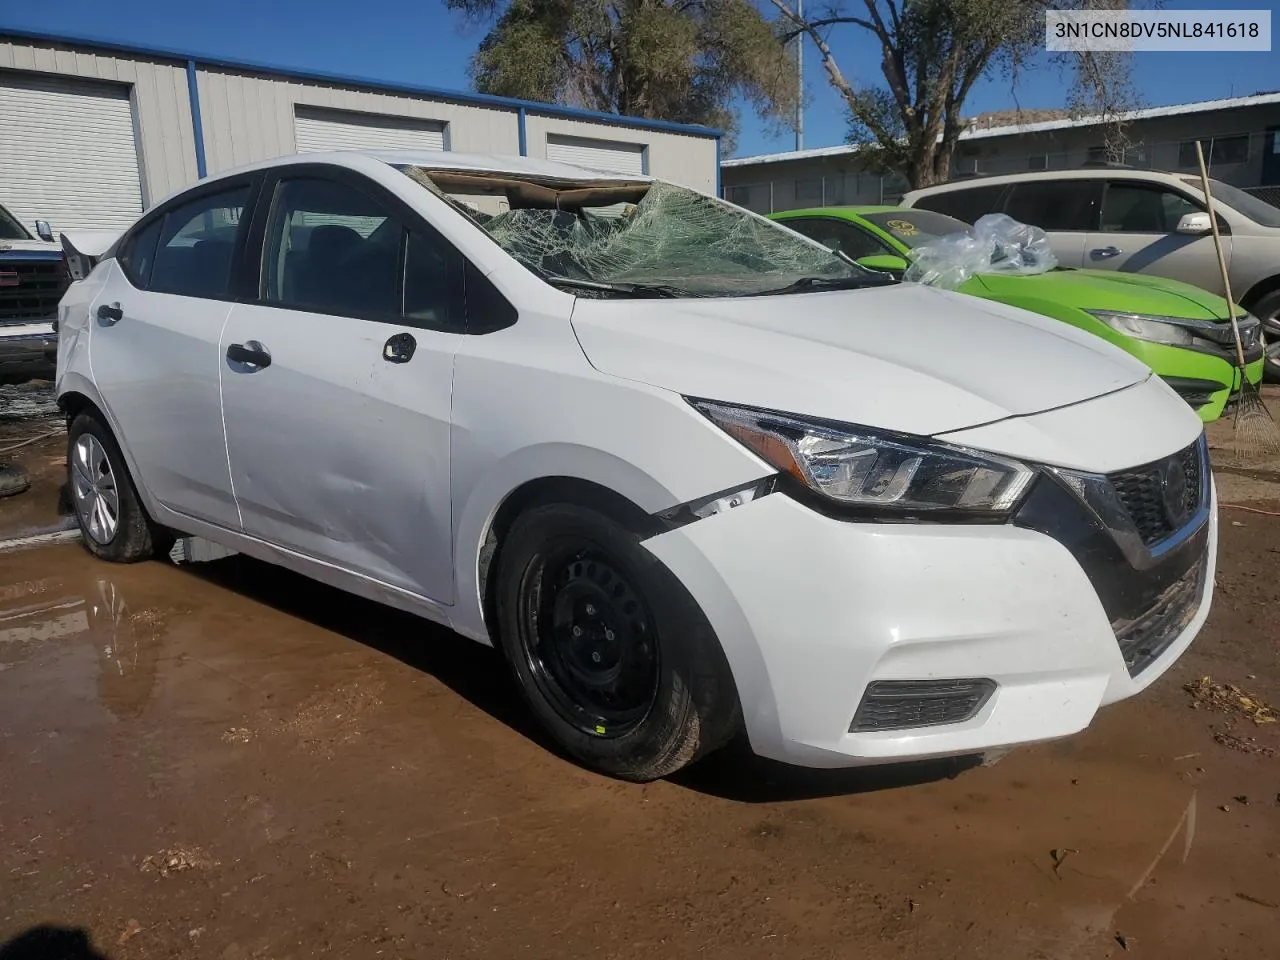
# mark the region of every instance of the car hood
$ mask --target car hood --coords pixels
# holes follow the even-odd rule
[[[31,240],[5,239],[0,241],[0,259],[21,259],[24,255],[33,253],[44,254],[51,258],[60,256],[61,252],[56,244],[45,242],[37,239]]]
[[[743,298],[658,300],[577,300],[572,324],[589,362],[600,372],[696,397],[778,410],[922,435],[934,434],[1062,407],[1128,387],[1151,376],[1147,367],[1105,341],[1055,320],[1001,304],[908,283],[859,290]]]
[[[1095,270],[1068,270],[1025,276],[983,274],[975,278],[990,296],[1017,298],[1022,297],[1056,301],[1085,310],[1099,310],[1203,320],[1228,320],[1227,300],[1198,287],[1172,279],[1129,273]]]

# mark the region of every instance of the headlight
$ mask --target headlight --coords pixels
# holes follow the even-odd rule
[[[1192,346],[1198,338],[1219,346],[1234,347],[1234,337],[1228,320],[1202,320],[1123,313],[1090,309],[1090,314],[1118,332],[1146,341],[1182,347]],[[1241,313],[1236,316],[1243,347],[1248,350],[1257,345],[1259,334],[1259,321],[1249,313]]]
[[[1142,340],[1178,346],[1190,346],[1195,338],[1192,332],[1187,326],[1187,321],[1180,321],[1176,319],[1103,311],[1087,311],[1117,332]]]
[[[809,489],[839,503],[866,510],[905,514],[951,512],[995,516],[1007,513],[1015,507],[1035,474],[1028,466],[988,454],[913,437],[888,434],[865,427],[801,419],[791,415],[691,399],[695,408],[762,458]]]

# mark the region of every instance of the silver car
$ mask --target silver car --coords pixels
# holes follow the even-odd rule
[[[983,177],[907,192],[902,205],[936,211],[970,222],[987,213],[1000,212],[1047,230],[1061,265],[1154,274],[1188,282],[1219,294],[1225,294],[1199,176],[1110,167]],[[1280,374],[1280,208],[1227,184],[1211,179],[1210,187],[1218,215],[1233,297],[1263,322],[1270,342],[1268,373],[1273,380]]]

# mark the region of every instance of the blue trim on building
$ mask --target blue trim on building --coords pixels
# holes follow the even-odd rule
[[[527,149],[526,108],[522,106],[517,109],[518,147],[519,156],[528,156]]]
[[[197,62],[190,58],[187,62],[187,80],[193,129],[195,155],[198,177],[203,180],[207,174],[205,151],[198,87]]]
[[[48,249],[50,250],[16,250],[0,251],[0,262],[13,261],[29,261],[33,260],[46,261],[55,261],[63,259],[63,253],[59,250]]]
[[[0,37],[42,42],[183,62],[201,67],[212,67],[279,76],[308,81],[354,86],[372,90],[416,95],[448,102],[518,111],[522,108],[536,114],[631,128],[670,132],[693,136],[720,138],[723,131],[708,127],[625,116],[518,99],[378,80],[373,78],[334,74],[159,48],[81,36],[57,35],[0,26]]]
[[[722,143],[721,137],[717,136],[715,145],[716,149],[716,196],[720,199],[725,199],[722,183],[721,151]]]

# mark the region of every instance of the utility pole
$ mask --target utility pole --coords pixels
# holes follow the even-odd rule
[[[796,37],[797,46],[798,98],[796,107],[795,130],[795,150],[803,150],[804,92],[803,51],[804,47],[804,33],[798,33]],[[796,12],[798,17],[804,17],[803,0],[796,0]]]

